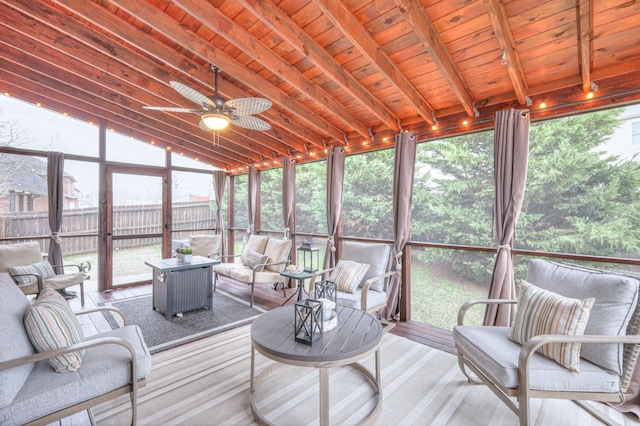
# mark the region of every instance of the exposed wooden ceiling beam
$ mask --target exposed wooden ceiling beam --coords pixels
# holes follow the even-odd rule
[[[524,74],[511,29],[505,9],[501,0],[483,0],[491,21],[495,36],[502,52],[502,59],[503,63],[506,67],[519,103],[522,105],[527,105],[527,96],[526,91],[527,87]]]
[[[395,65],[390,58],[366,29],[345,6],[343,2],[330,0],[312,0],[332,22],[370,62],[389,82],[401,92],[426,122],[434,124],[435,112],[433,108],[407,78]]]
[[[588,92],[592,90],[591,85],[592,80],[591,71],[591,66],[593,46],[592,40],[593,36],[593,0],[578,0],[578,37],[582,83],[583,92]]]
[[[244,83],[265,96],[275,103],[286,109],[316,128],[323,134],[331,137],[340,142],[343,138],[344,132],[329,122],[315,114],[313,114],[298,101],[221,51],[211,46],[203,40],[196,37],[192,31],[159,11],[155,13],[150,13],[150,5],[142,2],[131,2],[127,0],[113,0],[110,2],[135,18],[143,22],[168,38],[173,40],[192,52],[202,57],[206,61],[214,64],[228,73],[235,76]]]
[[[211,138],[196,125],[198,119],[195,115],[180,114],[160,116],[142,108],[145,104],[161,102],[166,103],[163,98],[156,96],[156,92],[162,93],[168,88],[152,79],[136,80],[139,75],[136,71],[123,64],[115,64],[113,59],[107,57],[100,61],[102,53],[87,49],[86,45],[58,32],[43,23],[39,25],[30,25],[30,21],[33,17],[28,18],[14,10],[6,10],[5,6],[0,5],[4,19],[2,24],[28,37],[17,37],[13,47],[20,49],[25,52],[24,63],[33,55],[47,59],[51,63],[75,73],[74,77],[65,77],[65,83],[74,83],[77,89],[84,91],[94,88],[93,92],[97,99],[102,97],[111,102],[118,95],[120,104],[135,108],[136,103],[141,116],[152,117],[164,126],[172,126],[174,135],[179,135],[183,140],[211,144]],[[262,156],[271,155],[273,146],[269,148],[253,142],[234,143],[228,139],[226,135],[221,137],[221,149],[237,152],[244,157],[253,157],[257,161]],[[57,16],[54,10],[46,14],[47,22],[62,19],[65,23],[64,27],[70,29],[77,24],[68,20],[68,15]],[[163,95],[178,98],[171,88]],[[89,65],[97,62],[102,63],[101,69]],[[36,63],[31,67],[37,71],[37,59],[29,61]],[[73,63],[74,59],[82,62]],[[52,41],[45,45],[46,40]],[[286,148],[281,148],[284,154]],[[255,155],[248,152],[254,151]]]
[[[159,131],[142,118],[131,115],[131,111],[116,104],[105,103],[101,100],[97,101],[89,94],[83,93],[61,82],[53,81],[31,70],[6,62],[6,71],[0,77],[0,86],[12,96],[35,103],[40,103],[45,107],[63,113],[97,123],[102,118],[109,122],[109,127],[125,135],[134,137],[143,142],[155,141],[159,146],[171,147],[174,151],[183,151],[221,168],[225,168],[230,163],[235,163],[239,161],[246,164],[249,160],[234,153],[230,155],[219,153],[213,155],[210,148],[188,143],[178,136]],[[28,86],[31,90],[23,89]]]
[[[310,80],[294,67],[272,51],[263,45],[237,23],[229,18],[212,5],[198,0],[174,0],[173,2],[188,13],[235,46],[261,65],[282,78],[286,76],[286,81],[299,91],[311,101],[319,104],[325,109],[326,113],[334,115],[342,120],[346,126],[353,127],[360,135],[369,138],[369,126],[348,109],[334,99],[330,94]]]
[[[203,86],[211,90],[212,75],[208,67],[203,67],[184,57],[176,54],[176,51],[163,44],[157,42],[139,29],[126,22],[113,18],[113,14],[93,2],[84,2],[80,3],[74,0],[55,0],[60,4],[77,15],[93,23],[123,42],[125,46],[131,45],[131,40],[136,40],[135,49],[167,65],[167,71],[163,73],[163,68],[157,67],[147,58],[142,58],[143,63],[147,65],[148,70],[140,69],[152,78],[161,78],[164,83],[172,79],[179,79],[179,75],[184,75],[199,82]],[[272,124],[272,130],[260,133],[265,134],[299,152],[305,152],[305,142],[320,146],[323,139],[308,128],[280,112],[274,107],[261,114]],[[219,85],[220,94],[228,98],[239,98],[252,96],[226,81],[220,80]],[[112,51],[116,58],[131,65],[127,49],[123,53],[119,43],[114,46],[102,47]],[[94,48],[100,48],[99,41],[93,39],[95,43]]]
[[[458,70],[445,45],[436,30],[433,23],[424,10],[419,0],[394,0],[401,12],[414,29],[417,36],[425,46],[446,80],[469,116],[473,117],[478,114],[474,104],[474,100],[468,87]]]
[[[289,16],[270,0],[237,0],[273,31],[300,52],[304,54],[311,62],[317,66],[335,82],[347,91],[373,114],[377,116],[383,123],[395,132],[399,132],[398,118],[393,115],[384,104],[376,98],[350,73],[346,72],[340,63],[312,38]]]

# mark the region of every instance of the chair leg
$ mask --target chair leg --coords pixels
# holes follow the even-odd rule
[[[603,423],[609,426],[620,426],[616,422],[595,410],[591,407],[586,404],[582,401],[576,400],[571,400],[576,404],[596,418]]]
[[[84,307],[85,300],[84,287],[84,282],[80,283],[80,290],[81,306]]]
[[[254,297],[254,292],[255,284],[253,281],[251,284],[251,296],[250,307],[253,307]]]
[[[463,356],[464,355],[460,354],[460,349],[458,349],[458,365],[460,370],[467,379],[469,384],[482,384],[482,381],[470,375],[465,367],[464,362]]]
[[[216,273],[214,273],[214,278],[213,289],[214,293],[216,291],[217,281],[218,274]]]
[[[134,426],[137,424],[137,390],[138,386],[137,385],[137,381],[134,379],[132,382],[132,388],[130,393],[132,408],[132,420],[131,425]]]
[[[529,426],[530,422],[530,401],[528,389],[522,389],[518,398],[518,410],[519,422],[520,426]]]

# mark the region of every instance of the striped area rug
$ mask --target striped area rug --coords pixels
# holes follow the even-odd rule
[[[139,396],[139,425],[179,424],[198,425],[255,425],[249,406],[250,342],[248,325],[153,355],[153,370]],[[389,333],[383,339],[381,355],[383,396],[383,410],[376,424],[381,425],[517,425],[517,417],[484,386],[467,384],[459,370],[454,356]],[[284,366],[274,370],[255,392],[259,409],[273,423],[279,425],[318,425],[318,372],[314,369]],[[371,411],[372,388],[350,367],[334,368],[330,373],[331,423],[338,425],[356,424]],[[532,400],[532,425],[595,425],[600,423],[572,402],[557,400]],[[127,396],[92,409],[98,425],[120,425],[130,423],[130,404]],[[630,418],[598,403],[600,408],[621,424],[638,424]],[[256,373],[277,363],[256,354]],[[372,356],[362,362],[373,372],[374,361]]]

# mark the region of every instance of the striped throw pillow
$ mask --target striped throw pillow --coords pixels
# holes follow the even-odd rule
[[[24,325],[31,342],[38,352],[44,352],[65,347],[82,342],[84,338],[82,329],[66,300],[56,291],[50,288],[45,288],[38,296],[32,305],[27,310],[24,317]],[[81,366],[84,350],[80,350],[47,359],[57,373],[61,373],[77,371]]]
[[[541,289],[523,280],[518,297],[518,310],[508,338],[522,345],[534,336],[545,334],[570,335],[583,335],[595,298],[589,298],[582,300],[568,298],[546,290]],[[544,345],[537,351],[552,359],[569,370],[579,373],[580,343],[553,343]]]
[[[38,275],[43,279],[49,278],[55,275],[55,273],[52,266],[48,260],[43,260],[30,265],[11,267],[9,268],[9,272],[16,283],[19,285],[29,284],[37,281],[35,277],[27,275],[28,276],[13,276],[17,274],[34,274]]]
[[[340,260],[327,280],[335,283],[339,291],[350,293],[355,293],[361,281],[370,267],[370,264],[359,263],[352,261],[344,260]]]

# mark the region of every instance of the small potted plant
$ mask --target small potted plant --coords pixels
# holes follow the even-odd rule
[[[192,259],[192,249],[189,247],[184,247],[180,248],[176,249],[177,254],[177,258],[179,262],[191,263]]]

